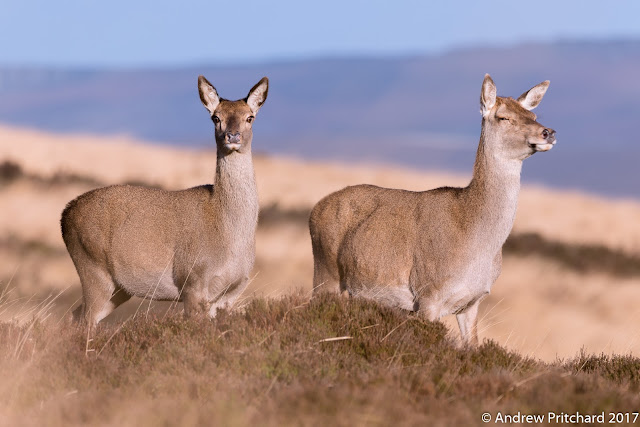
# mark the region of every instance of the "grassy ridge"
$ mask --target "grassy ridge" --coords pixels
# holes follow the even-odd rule
[[[304,296],[291,296],[278,300],[255,299],[241,312],[221,312],[215,320],[185,320],[179,312],[170,312],[164,319],[140,316],[121,325],[101,325],[94,340],[88,343],[84,331],[67,327],[61,329],[48,322],[20,326],[0,324],[0,373],[4,380],[0,386],[0,424],[50,425],[87,424],[114,425],[268,425],[375,424],[432,425],[481,425],[482,412],[522,413],[637,411],[640,407],[640,358],[581,355],[573,360],[547,364],[509,352],[492,341],[472,350],[455,346],[442,323],[432,323],[400,311],[384,308],[372,303],[324,295],[309,302]],[[345,338],[335,341],[322,341],[338,337]]]

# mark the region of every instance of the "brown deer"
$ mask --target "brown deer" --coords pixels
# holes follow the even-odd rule
[[[555,131],[539,124],[531,111],[539,104],[549,85],[546,81],[532,88],[517,99],[497,97],[494,83],[488,74],[484,78],[481,94],[482,129],[472,179],[466,188],[445,187],[423,192],[416,192],[365,185],[350,186],[327,196],[312,209],[309,223],[314,257],[314,292],[328,289],[375,300],[383,304],[417,312],[429,320],[436,320],[445,315],[456,314],[463,342],[478,344],[477,319],[479,303],[488,293],[501,271],[502,247],[512,228],[517,207],[522,161],[536,152],[550,150],[556,142]]]
[[[220,98],[216,90],[202,75],[198,77],[199,97],[210,114],[215,127],[217,154],[215,185],[204,185],[180,191],[173,191],[125,185],[117,185],[96,189],[83,194],[69,203],[62,213],[61,224],[63,239],[79,275],[83,291],[83,303],[72,313],[75,320],[85,320],[91,328],[132,296],[165,301],[183,301],[186,316],[204,312],[215,317],[217,308],[233,303],[246,287],[255,260],[255,234],[258,216],[258,198],[251,151],[253,120],[266,99],[268,91],[268,78],[262,78],[250,91],[246,98],[234,102]]]

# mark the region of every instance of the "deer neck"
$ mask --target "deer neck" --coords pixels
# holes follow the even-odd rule
[[[231,232],[245,233],[255,233],[258,214],[258,203],[257,188],[254,171],[251,152],[237,152],[224,156],[218,155],[216,167],[214,189],[212,197],[212,204],[218,225],[224,230]]]
[[[472,217],[471,224],[474,224],[473,234],[477,237],[476,241],[485,247],[491,247],[500,248],[508,236],[512,228],[515,217],[520,186],[520,177],[523,160],[506,158],[499,148],[502,142],[500,136],[493,133],[483,123],[480,142],[477,153],[472,180],[467,188],[468,204]]]

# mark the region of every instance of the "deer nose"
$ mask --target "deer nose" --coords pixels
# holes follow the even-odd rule
[[[555,141],[555,137],[556,131],[552,129],[543,129],[542,133],[542,137],[547,140],[551,143]]]
[[[226,134],[226,138],[228,143],[239,143],[240,141],[240,133],[233,133],[227,132]]]

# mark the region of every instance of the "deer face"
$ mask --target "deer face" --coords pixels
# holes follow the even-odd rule
[[[524,159],[539,151],[549,151],[556,142],[555,131],[542,125],[536,121],[536,115],[530,111],[539,105],[549,85],[549,80],[541,83],[523,94],[516,101],[512,98],[497,97],[495,86],[489,75],[485,75],[481,96],[481,107],[483,115],[483,130],[497,137],[487,139],[498,145],[495,150],[505,157],[515,159]]]
[[[268,79],[265,77],[252,88],[245,99],[230,101],[219,97],[216,90],[203,76],[199,76],[198,83],[200,97],[203,104],[210,114],[215,127],[215,138],[219,156],[225,156],[237,152],[241,153],[250,151],[252,138],[252,124],[260,108],[266,100],[268,89]]]

